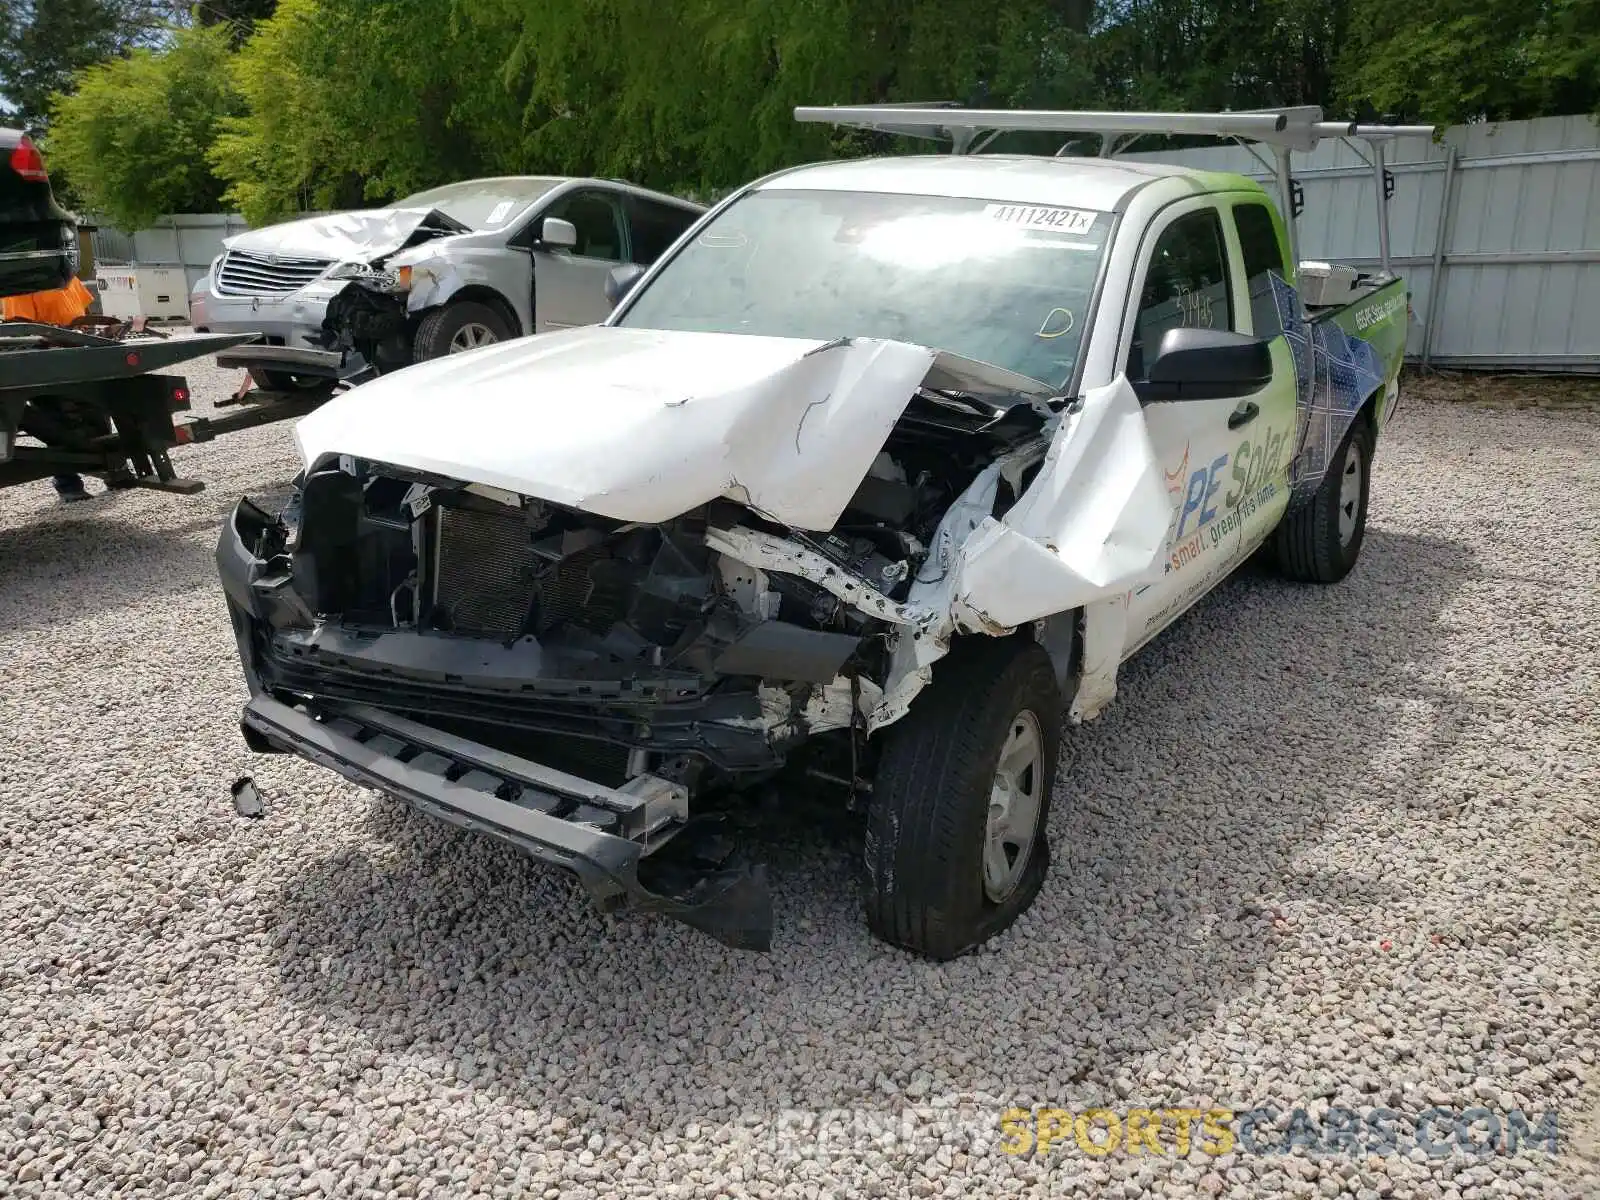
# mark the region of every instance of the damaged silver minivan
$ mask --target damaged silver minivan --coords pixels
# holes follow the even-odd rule
[[[610,311],[603,290],[608,273],[619,265],[648,266],[704,213],[704,206],[614,180],[519,175],[461,181],[405,197],[390,207],[303,218],[234,235],[190,294],[191,319],[198,330],[258,333],[259,342],[231,352],[228,361],[247,365],[259,387],[276,390],[316,388],[335,378],[354,379],[517,336],[597,322]]]
[[[413,366],[334,399],[296,427],[305,473],[282,514],[243,500],[222,533],[217,558],[251,694],[242,727],[253,750],[291,752],[574,872],[599,904],[669,912],[733,945],[767,947],[773,919],[764,868],[744,858],[725,816],[784,771],[837,788],[867,815],[862,877],[868,925],[886,940],[939,960],[965,952],[1012,922],[1034,899],[1048,866],[1046,829],[1064,715],[1091,718],[1114,697],[1117,666],[1273,535],[1292,548],[1290,574],[1331,582],[1359,553],[1371,444],[1394,399],[1381,373],[1359,379],[1321,457],[1300,452],[1308,423],[1286,330],[1251,325],[1293,294],[1278,216],[1253,182],[1145,163],[988,155],[860,160],[799,168],[754,183],[716,208],[650,270],[614,273],[621,303],[602,325],[533,336]],[[1279,278],[1256,281],[1222,222],[1248,219]]]

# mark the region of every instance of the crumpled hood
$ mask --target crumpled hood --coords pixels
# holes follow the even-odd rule
[[[997,368],[900,342],[860,339],[828,343],[786,338],[590,326],[530,337],[416,365],[367,383],[332,400],[298,423],[296,437],[308,468],[326,455],[340,454],[518,492],[622,521],[667,521],[719,497],[731,498],[791,527],[824,531],[834,526],[919,384],[1005,395],[1048,395],[1044,385]]]
[[[259,254],[277,254],[305,258],[367,262],[398,250],[430,218],[440,223],[442,229],[448,225],[429,208],[390,208],[346,212],[288,222],[242,233],[225,240],[224,247]]]

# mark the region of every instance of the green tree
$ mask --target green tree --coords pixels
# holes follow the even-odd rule
[[[76,72],[117,55],[127,42],[118,0],[0,0],[0,94],[13,112],[6,120],[38,131],[47,123],[50,96],[69,88]]]
[[[338,199],[334,168],[330,165],[338,156],[337,135],[325,112],[319,80],[303,66],[317,39],[318,0],[284,0],[235,56],[234,79],[245,111],[222,120],[207,156],[216,172],[227,184],[225,199],[255,225],[302,209],[325,206]]]
[[[1336,54],[1348,24],[1349,0],[1115,0],[1103,5],[1093,44],[1094,65],[1109,106],[1139,109],[1183,109],[1207,111],[1281,105],[1326,104],[1330,97]]]
[[[224,25],[230,28],[236,45],[248,37],[257,23],[271,16],[278,0],[118,0],[128,25],[160,32],[197,24],[205,26]]]
[[[257,222],[301,211],[382,202],[435,183],[481,174],[545,172],[614,176],[707,198],[776,167],[839,155],[927,148],[928,144],[794,122],[795,105],[945,99],[992,106],[1210,109],[1321,103],[1331,111],[1427,117],[1518,116],[1596,108],[1600,0],[1535,0],[1524,10],[1489,0],[1419,0],[1399,10],[1369,0],[745,0],[678,0],[669,8],[643,0],[282,0],[237,55],[236,80],[246,111],[225,121],[210,157],[233,202]],[[1008,135],[993,148],[1053,151],[1053,136]],[[230,12],[255,0],[226,0]]]
[[[222,199],[222,186],[207,164],[206,152],[214,140],[218,121],[243,109],[231,83],[227,29],[196,28],[179,32],[164,50],[134,49],[128,56],[86,69],[76,77],[76,91],[55,97],[46,152],[65,172],[86,205],[127,229],[141,228],[164,213],[214,210]]]
[[[1372,0],[1352,0],[1351,35],[1341,59],[1340,90],[1348,101],[1406,118],[1445,123],[1484,119],[1499,120],[1600,111],[1600,0],[1523,0],[1516,4],[1495,0],[1413,0],[1404,7]]]
[[[554,4],[542,0],[483,0],[518,25],[503,71],[508,82],[527,86],[528,102],[521,115],[529,157],[546,169],[620,176],[670,189],[714,192],[789,163],[890,146],[889,140],[795,123],[791,112],[796,105],[942,99],[1017,105],[1086,102],[1095,91],[1081,51],[1091,10],[1085,0],[919,0],[808,0],[804,3],[747,3],[742,0],[680,0],[667,20],[647,0],[590,0]]]
[[[526,173],[519,119],[526,97],[506,82],[501,65],[514,32],[474,4],[451,10],[438,0],[284,0],[237,54],[237,82],[248,111],[225,122],[210,157],[219,174],[229,182],[228,198],[254,223],[310,208],[334,208],[382,201],[439,183],[485,173]]]

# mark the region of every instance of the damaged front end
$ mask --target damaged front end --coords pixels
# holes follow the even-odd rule
[[[419,214],[404,236],[373,244],[352,243],[345,247],[341,261],[327,274],[328,281],[345,281],[345,286],[329,300],[318,337],[327,349],[358,355],[379,374],[394,370],[411,363],[411,331],[415,313],[431,294],[435,282],[428,268],[393,264],[405,252],[426,243],[470,233],[469,228],[435,209]]]
[[[576,874],[599,905],[667,912],[735,946],[766,948],[772,912],[763,868],[740,860],[720,821],[730,799],[803,760],[855,790],[869,772],[868,732],[902,715],[957,629],[948,604],[925,601],[947,591],[961,540],[1014,505],[1043,459],[1058,414],[1036,395],[981,396],[939,384],[937,369],[911,398],[838,520],[826,533],[785,526],[725,497],[663,522],[615,519],[508,490],[340,454],[319,456],[281,517],[243,500],[222,533],[218,560],[252,695],[242,722],[253,749],[292,751],[452,822],[490,833]]]
[[[375,269],[354,278],[329,300],[319,336],[325,347],[349,355],[354,353],[381,375],[410,364],[411,358],[411,318],[406,306],[410,278],[403,279],[397,272]]]

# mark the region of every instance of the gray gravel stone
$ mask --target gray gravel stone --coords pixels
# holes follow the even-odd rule
[[[740,956],[665,920],[594,914],[567,881],[484,839],[454,832],[291,757],[251,757],[236,732],[245,691],[211,558],[219,523],[239,493],[281,495],[298,466],[286,425],[179,450],[174,461],[209,485],[199,498],[124,492],[61,509],[45,484],[0,492],[0,1113],[0,1155],[17,1195],[661,1196],[1004,1195],[1582,1196],[1600,1192],[1600,954],[1600,422],[1593,414],[1405,407],[1376,459],[1372,523],[1360,567],[1338,588],[1294,588],[1249,568],[1125,669],[1117,702],[1101,721],[1072,731],[1051,833],[1055,867],[1033,911],[985,951],[941,967],[913,960],[868,938],[852,895],[856,849],[847,833],[776,823],[758,847],[772,865],[780,927],[771,956]],[[1190,1154],[1090,1159],[1068,1130],[1047,1157],[1004,1154],[999,1116],[1007,1107],[1226,1107],[1281,1109],[1261,1135],[1277,1144],[1293,1110],[1388,1107],[1401,1115],[1396,1153],[1357,1156]],[[1561,1154],[1525,1146],[1516,1158],[1431,1157],[1412,1142],[1412,1120],[1432,1103],[1559,1114]],[[234,817],[227,787],[250,772],[268,801],[263,821]],[[204,364],[187,369],[202,411],[239,379]]]

